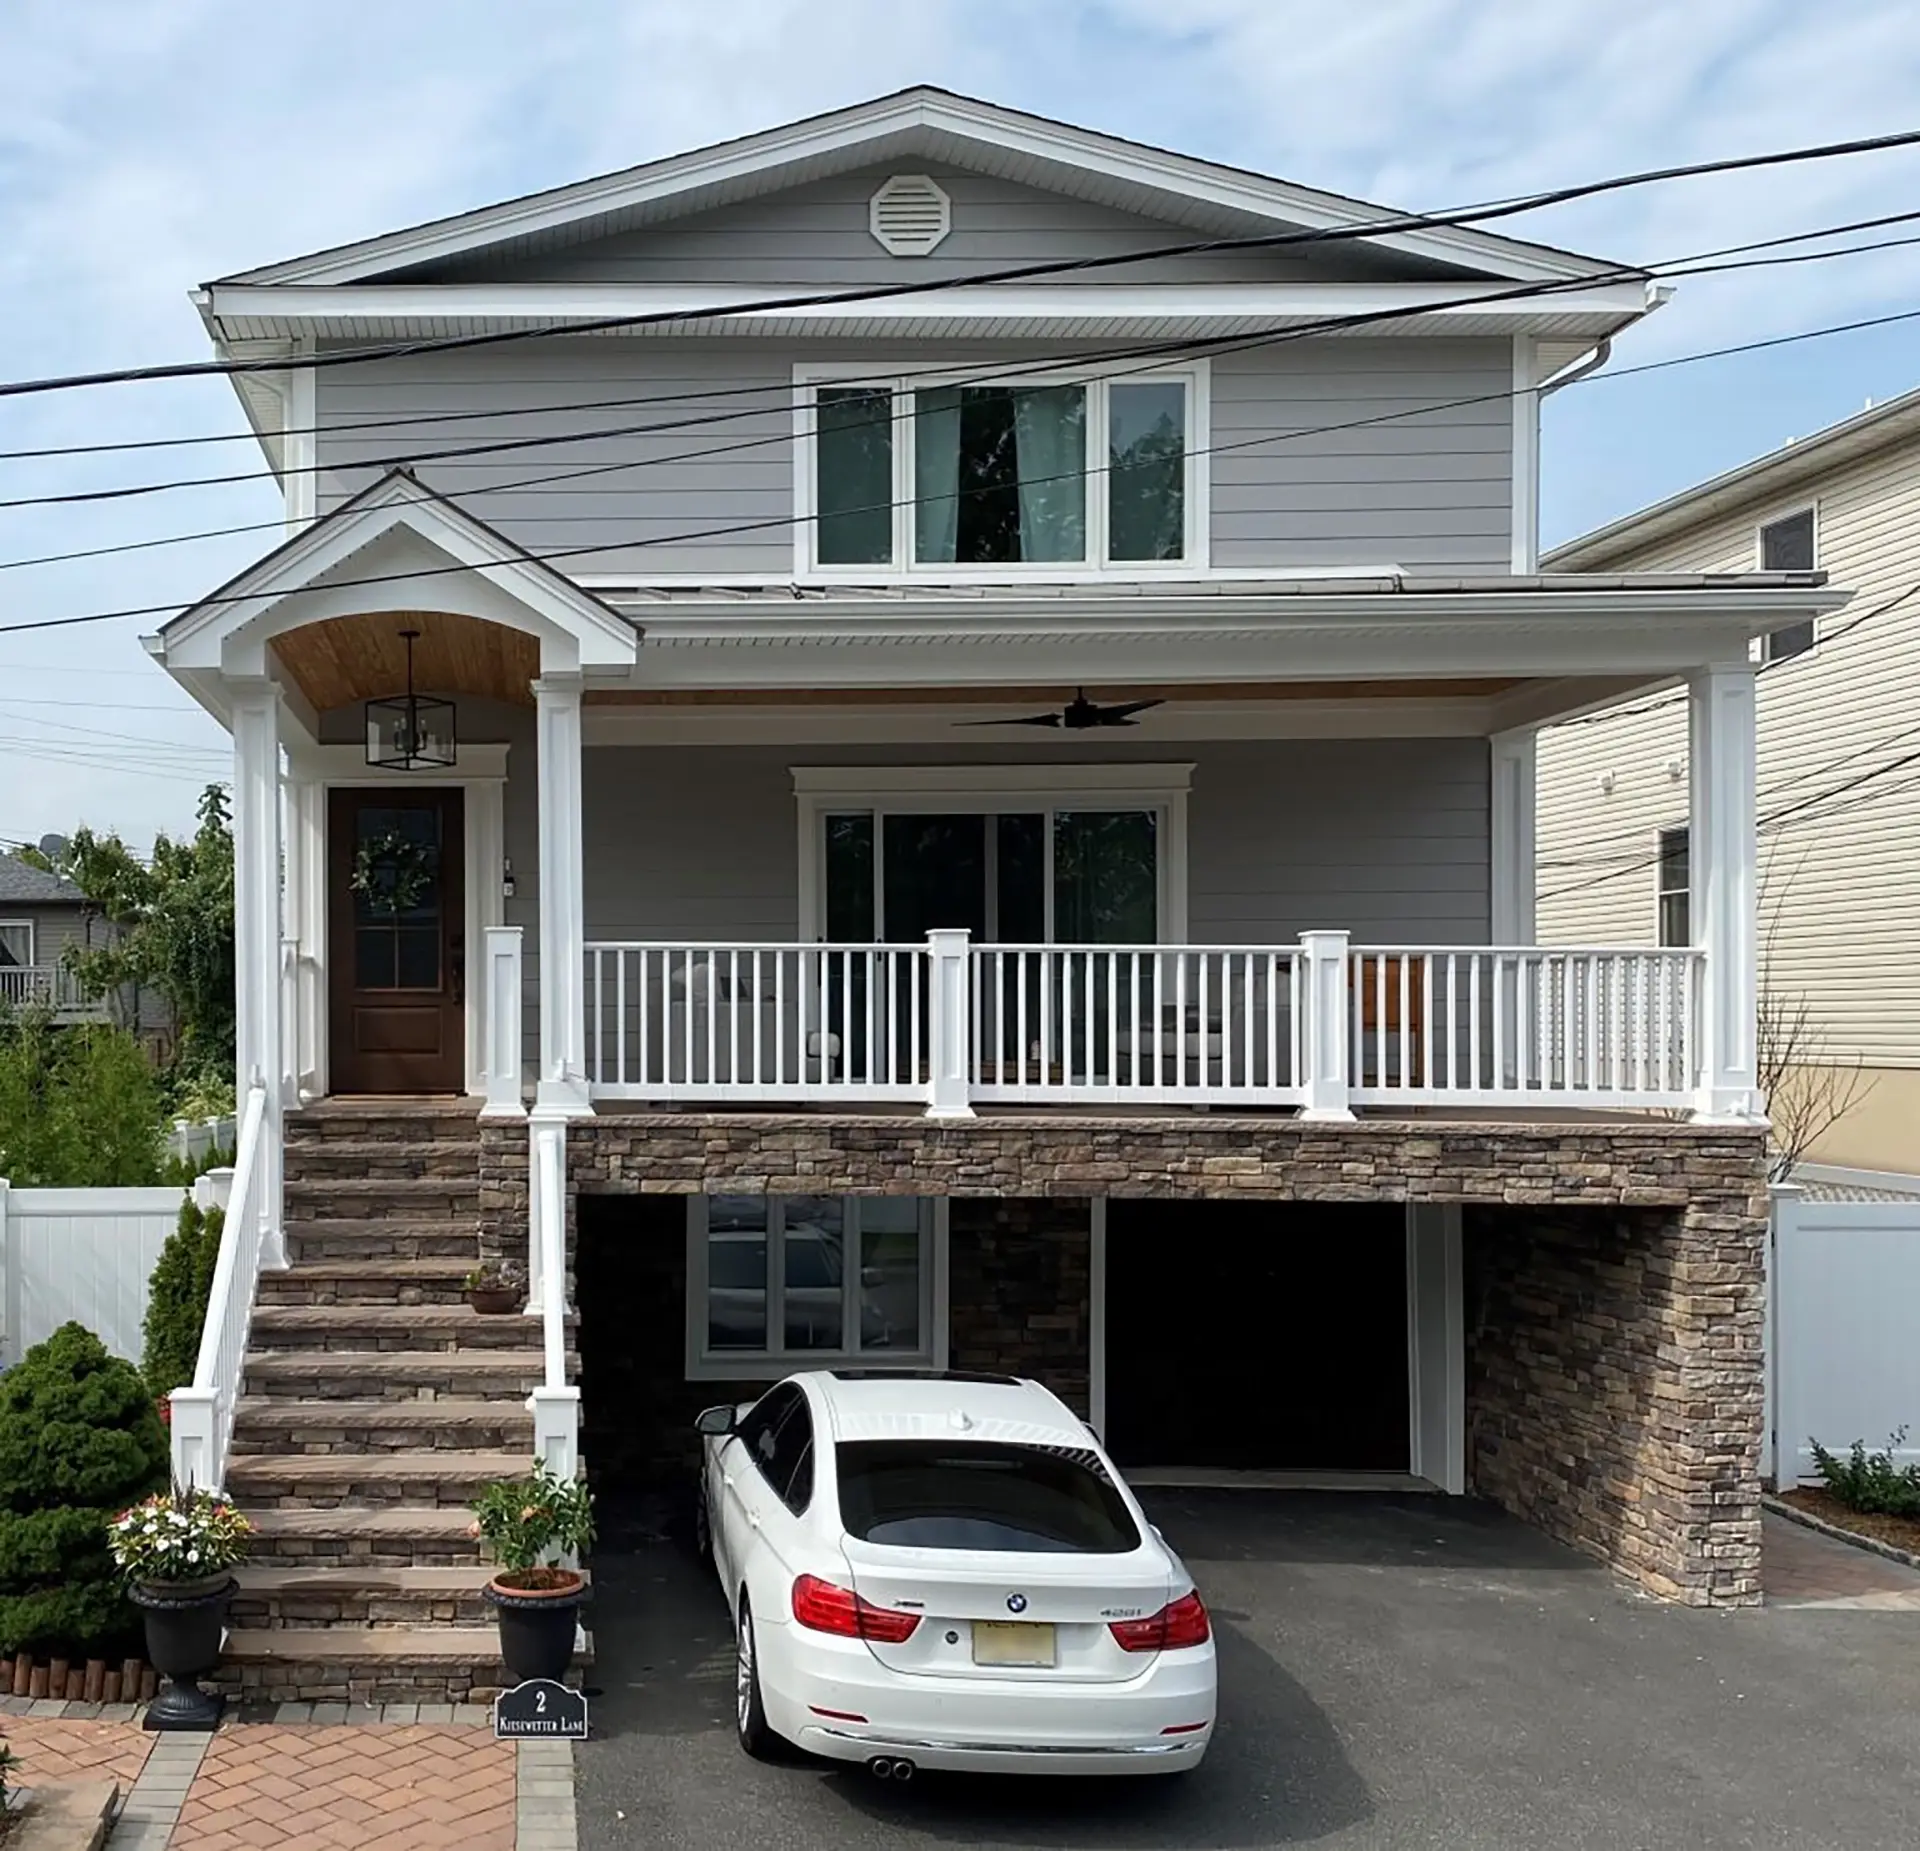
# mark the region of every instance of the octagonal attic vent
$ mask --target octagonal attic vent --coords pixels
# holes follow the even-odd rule
[[[870,231],[875,240],[890,253],[899,257],[926,256],[944,240],[951,228],[951,201],[942,188],[927,175],[893,175],[876,191],[870,203]]]

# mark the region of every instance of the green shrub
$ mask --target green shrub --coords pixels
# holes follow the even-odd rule
[[[198,1158],[168,1154],[161,1164],[158,1185],[188,1187],[201,1175],[213,1170],[233,1167],[236,1153],[233,1149],[214,1147]]]
[[[57,1650],[101,1656],[137,1631],[108,1544],[108,1523],[129,1505],[168,1482],[169,1443],[145,1381],[132,1365],[109,1354],[97,1337],[78,1324],[69,1322],[0,1377],[0,1655]]]
[[[161,1167],[161,1084],[136,1040],[125,1029],[106,1023],[57,1025],[45,1009],[0,1013],[0,1174],[17,1187],[140,1187],[154,1185]]]
[[[1890,1436],[1886,1449],[1868,1454],[1863,1441],[1856,1438],[1845,1461],[1826,1451],[1816,1440],[1809,1443],[1828,1492],[1849,1508],[1863,1513],[1920,1518],[1920,1465],[1895,1466],[1893,1454],[1906,1439],[1907,1428],[1903,1426]]]
[[[183,1202],[175,1230],[167,1237],[150,1278],[147,1309],[143,1325],[142,1371],[153,1395],[159,1397],[192,1382],[225,1217],[217,1207],[203,1213],[189,1197]]]

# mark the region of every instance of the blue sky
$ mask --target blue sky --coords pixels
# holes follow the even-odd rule
[[[336,0],[328,7],[273,8],[217,0],[9,0],[0,16],[0,372],[13,377],[198,357],[206,350],[186,289],[225,272],[628,164],[922,81],[1396,206],[1435,209],[1641,168],[1920,126],[1920,41],[1903,0],[1828,0],[1818,8],[1756,0],[1467,0],[728,0],[577,0],[545,9],[514,0]],[[1920,323],[1567,390],[1547,408],[1543,479],[1543,537],[1562,539],[1920,383]],[[147,663],[136,639],[149,620],[0,638],[0,838],[29,838],[85,820],[144,845],[189,825],[198,784],[222,770],[225,738]],[[1920,185],[1918,150],[1623,193],[1512,222],[1523,234],[1604,256],[1645,261],[1912,206]],[[1920,305],[1920,248],[1693,282],[1616,349],[1620,366]],[[265,548],[267,533],[0,574],[0,622],[191,599]],[[242,420],[222,383],[99,388],[0,405],[0,449],[238,430]],[[0,561],[274,519],[278,496],[254,482],[70,509],[0,509]],[[239,446],[0,466],[0,498],[260,466],[257,451]]]

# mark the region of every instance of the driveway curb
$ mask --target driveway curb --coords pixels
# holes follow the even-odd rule
[[[1827,1537],[1908,1567],[1920,1569],[1920,1555],[1856,1532],[1841,1528],[1796,1507],[1772,1494],[1763,1493],[1761,1501],[1764,1509]]]

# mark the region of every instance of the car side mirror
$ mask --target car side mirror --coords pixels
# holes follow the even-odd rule
[[[737,1413],[735,1407],[728,1405],[719,1405],[703,1409],[696,1417],[694,1424],[696,1431],[704,1436],[719,1437],[733,1433],[737,1426]]]

